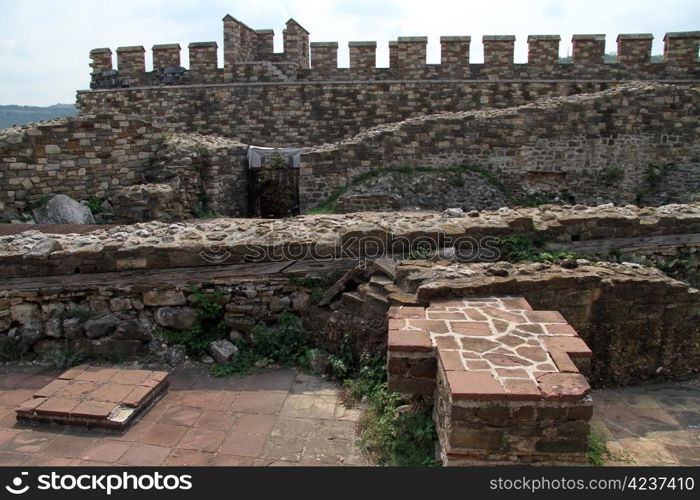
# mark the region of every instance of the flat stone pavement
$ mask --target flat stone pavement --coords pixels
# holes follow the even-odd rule
[[[686,382],[649,384],[633,387],[592,391],[594,410],[592,428],[605,440],[612,457],[606,461],[606,465],[675,465],[700,466],[700,376]]]
[[[335,384],[288,369],[270,369],[245,377],[211,378],[204,367],[180,367],[172,372],[169,392],[138,422],[125,433],[95,430],[79,430],[54,426],[26,426],[16,424],[14,408],[61,373],[31,367],[0,366],[0,465],[92,465],[153,465],[222,465],[367,465],[366,459],[354,443],[355,424],[360,414],[358,409],[346,409],[340,402]],[[592,392],[595,409],[592,425],[612,453],[606,465],[700,465],[700,381],[699,377],[687,382],[652,384],[616,389],[599,389]]]
[[[29,426],[16,424],[14,407],[55,378],[61,372],[21,373],[17,371],[0,371],[0,465],[90,465],[170,466],[367,465],[366,459],[354,444],[355,424],[361,413],[356,409],[346,409],[339,401],[336,385],[289,369],[270,369],[245,377],[211,378],[203,367],[181,367],[172,372],[169,392],[143,418],[125,432],[78,429],[55,426]]]

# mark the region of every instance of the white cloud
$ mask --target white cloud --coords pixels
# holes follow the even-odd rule
[[[508,1],[504,0],[478,1],[405,0],[381,1],[372,0],[296,1],[274,0],[205,1],[199,0],[39,0],[0,0],[0,76],[0,103],[44,105],[74,100],[75,90],[87,87],[89,81],[88,52],[95,47],[116,47],[124,45],[144,45],[147,50],[147,64],[150,64],[150,48],[153,44],[179,42],[183,48],[183,62],[187,61],[187,43],[194,41],[216,40],[222,48],[222,17],[228,13],[256,29],[275,28],[277,51],[282,49],[281,33],[287,18],[293,17],[311,32],[311,41],[339,41],[341,65],[347,65],[347,42],[353,40],[376,40],[378,44],[378,63],[388,66],[388,41],[400,36],[420,35],[429,37],[428,62],[439,62],[439,35],[472,35],[472,62],[482,61],[481,36],[485,34],[516,34],[516,63],[526,60],[526,39],[528,34],[558,34],[562,36],[561,53],[565,56],[573,33],[606,33],[608,51],[615,50],[615,37],[620,32],[652,32],[655,37],[653,53],[662,53],[662,37],[666,31],[683,31],[700,29],[700,4],[694,0],[634,0],[570,2],[547,0]]]

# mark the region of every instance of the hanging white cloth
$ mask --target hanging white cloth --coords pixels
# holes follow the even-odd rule
[[[265,147],[249,146],[247,154],[250,169],[260,169],[262,165],[262,159],[275,153],[279,153],[287,160],[291,157],[291,164],[292,168],[299,168],[301,163],[300,159],[300,155],[305,152],[305,148],[273,148]]]

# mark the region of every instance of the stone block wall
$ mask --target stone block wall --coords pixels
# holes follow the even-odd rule
[[[530,35],[528,38],[528,64],[547,68],[551,71],[558,62],[560,37],[559,35]]]
[[[354,41],[356,42],[349,42],[350,64],[350,68],[360,72],[374,69],[376,66],[376,42]]]
[[[496,75],[509,72],[510,68],[514,62],[514,52],[515,36],[499,36],[483,35],[484,57],[484,65],[488,73]]]
[[[95,74],[112,70],[112,51],[108,48],[97,48],[90,51],[90,57],[91,61],[90,66],[92,70],[91,74]]]
[[[427,37],[399,37],[397,41],[397,70],[399,75],[403,78],[408,78],[422,73],[426,65],[427,59]]]
[[[617,44],[618,48],[617,53],[618,63],[626,65],[644,65],[649,63],[650,59],[653,37],[651,34],[622,34],[617,37]]]
[[[248,212],[246,145],[225,138],[207,137],[194,134],[166,136],[161,129],[143,121],[140,117],[116,115],[79,116],[2,130],[0,138],[0,183],[9,187],[0,193],[0,216],[32,211],[31,207],[46,197],[61,193],[82,201],[91,198],[109,201],[113,205],[115,217],[110,222],[133,223],[154,220],[181,220],[199,213],[213,213],[230,216],[246,216]]]
[[[286,24],[286,28],[283,32],[283,38],[284,56],[287,61],[295,64],[301,69],[309,69],[309,32],[293,19],[289,19]]]
[[[572,37],[573,51],[573,60],[574,64],[580,64],[586,66],[592,66],[604,64],[605,44],[605,35],[599,34],[591,34],[589,35],[575,35]]]
[[[198,42],[194,43],[190,43],[188,47],[189,51],[189,64],[192,77],[195,81],[207,81],[214,82],[221,76],[218,68],[217,53],[218,47],[216,42]]]
[[[691,71],[697,66],[698,58],[698,51],[700,47],[700,31],[694,31],[692,32],[679,32],[667,33],[664,37],[664,58],[665,62],[673,67],[678,73]]]
[[[153,66],[154,70],[170,68],[176,68],[181,66],[180,54],[181,48],[179,44],[161,44],[152,46],[153,60]]]
[[[151,158],[162,141],[162,130],[138,117],[113,114],[95,116],[83,115],[2,130],[0,134],[0,184],[6,187],[0,192],[0,212],[13,208],[22,211],[44,196],[60,193],[79,199],[85,199],[90,196],[105,198],[125,186],[139,183],[147,171]]]
[[[680,193],[691,202],[700,180],[697,160],[700,156],[700,145],[695,138],[699,111],[700,95],[696,90],[657,84],[628,84],[603,92],[548,100],[512,109],[436,114],[372,128],[352,139],[309,149],[302,157],[300,192],[303,210],[322,202],[358,175],[376,168],[408,165],[441,167],[449,165],[472,164],[486,169],[503,183],[506,193],[516,199],[529,191],[544,191],[556,193],[564,189],[579,203],[594,205],[613,201],[620,204],[634,203],[656,189],[649,182],[649,172],[655,165],[676,164],[669,174]]]
[[[116,49],[119,71],[120,85],[133,86],[144,85],[147,81],[147,76],[145,70],[145,50],[143,46],[129,46],[125,47],[120,47]]]
[[[241,22],[227,14],[223,19],[224,61],[224,71],[230,71],[232,65],[238,62],[260,60],[258,56],[258,33]]]
[[[458,68],[468,64],[470,59],[470,50],[471,36],[444,36],[440,37],[441,51],[441,65],[447,67]]]
[[[183,283],[167,283],[143,285],[111,286],[108,282],[96,286],[57,287],[50,291],[20,292],[5,290],[0,291],[0,335],[13,341],[26,353],[41,355],[70,346],[72,350],[94,355],[112,356],[151,353],[168,358],[172,355],[156,335],[157,329],[184,330],[193,326],[197,319],[196,307],[193,303],[194,291]],[[217,290],[221,295],[220,302],[226,309],[225,323],[237,335],[248,335],[258,321],[272,321],[284,308],[297,312],[308,303],[308,295],[287,276],[272,276],[240,277],[235,284],[223,286],[199,282],[201,294]]]
[[[322,73],[330,73],[338,68],[338,58],[337,54],[338,48],[338,42],[313,42],[310,44],[311,58],[311,67],[315,72]]]

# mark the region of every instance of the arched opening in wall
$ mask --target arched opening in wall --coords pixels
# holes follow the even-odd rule
[[[251,146],[248,151],[249,173],[248,177],[249,201],[249,217],[280,218],[294,216],[300,214],[299,201],[299,175],[300,155],[304,149],[296,148],[264,148]]]

